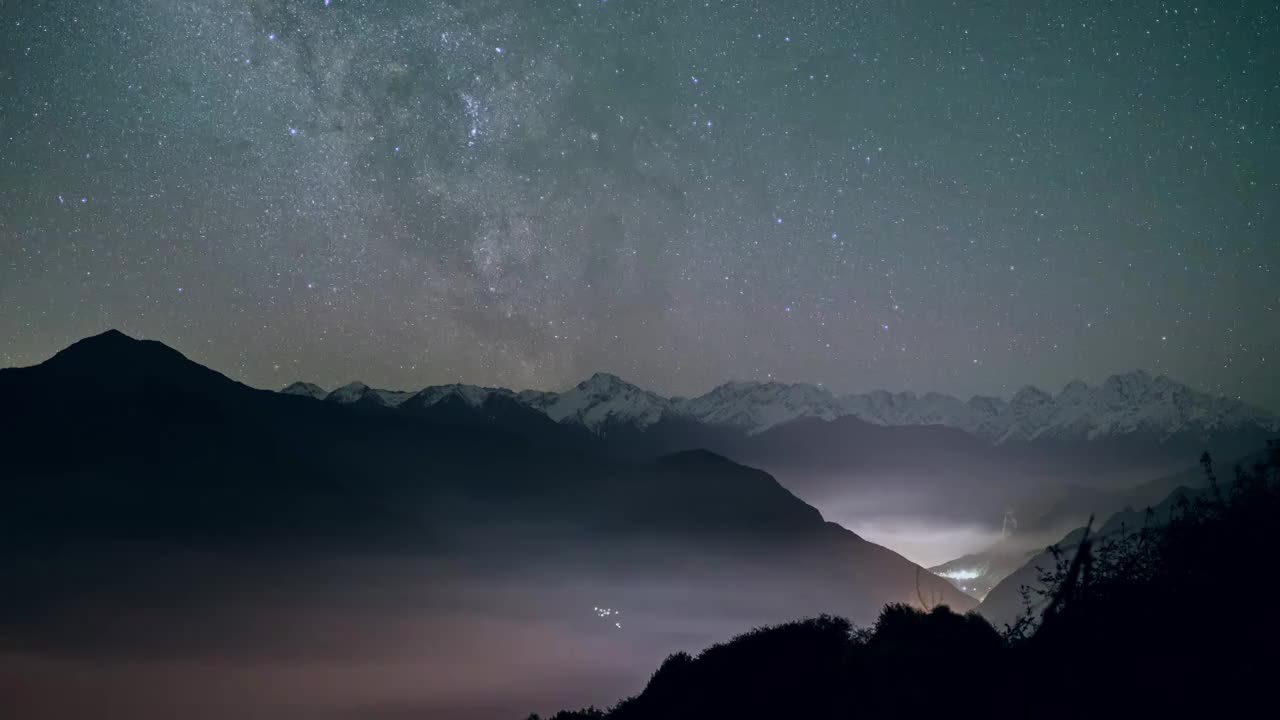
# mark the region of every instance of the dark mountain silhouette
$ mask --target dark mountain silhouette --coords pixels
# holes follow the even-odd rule
[[[829,522],[765,474],[701,450],[643,462],[618,460],[578,428],[564,426],[500,396],[475,405],[450,397],[427,408],[344,405],[250,388],[194,363],[160,343],[134,340],[113,331],[77,343],[40,366],[0,371],[0,393],[7,401],[0,429],[6,463],[0,519],[0,543],[14,549],[70,542],[128,541],[242,548],[274,543],[320,547],[369,547],[477,558],[507,568],[568,554],[595,557],[597,565],[663,571],[672,567],[671,556],[707,556],[759,570],[739,576],[744,588],[767,577],[808,582],[814,590],[803,612],[831,610],[868,618],[886,601],[905,601],[917,596],[917,566]],[[965,608],[974,601],[925,572],[922,592]]]

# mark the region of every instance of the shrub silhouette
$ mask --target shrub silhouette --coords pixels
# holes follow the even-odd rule
[[[1145,527],[1097,537],[1087,534],[1074,553],[1057,552],[1058,564],[1044,573],[1044,617],[1023,622],[1002,635],[977,614],[960,615],[943,606],[925,610],[906,605],[886,605],[873,627],[859,630],[844,619],[826,616],[751,631],[696,655],[678,653],[666,659],[642,692],[607,711],[593,709],[558,713],[551,720],[648,720],[917,717],[928,714],[1023,713],[1045,716],[1185,715],[1198,710],[1225,717],[1271,705],[1268,680],[1274,678],[1280,637],[1280,615],[1268,604],[1274,582],[1270,566],[1280,551],[1280,443],[1270,442],[1265,460],[1249,471],[1238,468],[1230,489],[1219,488],[1209,457],[1201,458],[1211,485],[1202,492],[1181,494],[1167,520],[1149,517]]]
[[[1211,701],[1209,689],[1218,690],[1217,706],[1242,699],[1245,691],[1260,692],[1265,675],[1274,675],[1276,643],[1280,638],[1280,620],[1270,604],[1276,584],[1271,566],[1280,550],[1280,539],[1275,526],[1280,517],[1280,442],[1269,442],[1265,460],[1248,471],[1237,467],[1231,488],[1222,491],[1207,455],[1201,457],[1210,486],[1201,492],[1181,492],[1167,520],[1158,521],[1149,514],[1146,526],[1083,544],[1070,564],[1062,560],[1042,578],[1052,602],[1037,629],[1010,638],[1013,649],[1052,666],[1061,682],[1087,684],[1101,692],[1119,694],[1131,688],[1151,688],[1188,675],[1194,669],[1195,682],[1176,695],[1152,694],[1146,704],[1184,711],[1186,702]]]
[[[842,618],[826,616],[748,632],[725,644],[710,647],[695,659],[679,654],[670,657],[655,674],[642,694],[622,703],[611,712],[610,718],[701,718],[717,715],[724,717],[837,717],[840,709],[841,691],[848,666],[852,625]]]

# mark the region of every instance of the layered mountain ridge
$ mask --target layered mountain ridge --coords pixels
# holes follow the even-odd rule
[[[816,384],[731,381],[697,397],[665,397],[606,373],[598,373],[564,392],[522,391],[466,385],[431,386],[416,393],[373,389],[357,381],[327,393],[314,384],[297,382],[281,391],[348,405],[357,403],[396,407],[412,398],[428,406],[454,394],[477,406],[492,394],[512,398],[558,422],[579,424],[600,435],[620,426],[643,429],[666,419],[679,419],[756,434],[793,421],[811,418],[825,420],[852,417],[881,426],[938,425],[962,430],[997,445],[1015,442],[1091,440],[1136,434],[1163,438],[1185,433],[1202,434],[1254,427],[1269,432],[1280,430],[1280,417],[1237,400],[1198,391],[1165,376],[1138,370],[1113,376],[1095,387],[1078,380],[1067,384],[1056,396],[1033,386],[1025,386],[1010,397],[976,396],[966,401],[947,394],[877,391],[839,396]]]
[[[751,618],[785,617],[834,609],[870,620],[885,602],[911,601],[919,583],[961,609],[977,602],[898,554],[826,519],[767,473],[705,450],[690,449],[638,461],[605,453],[599,438],[576,424],[555,422],[552,413],[579,423],[620,390],[604,375],[572,392],[520,398],[509,390],[450,384],[413,393],[382,391],[354,382],[329,393],[301,383],[284,393],[248,388],[160,343],[136,340],[113,331],[79,341],[39,366],[0,369],[0,386],[9,410],[0,419],[0,447],[6,458],[0,507],[0,553],[68,547],[179,547],[229,554],[264,551],[414,556],[507,578],[538,569],[586,583],[613,583],[617,572],[717,595],[730,588]],[[762,598],[765,591],[792,583],[812,589],[804,598]],[[632,597],[629,606],[642,616],[644,600]],[[732,578],[725,586],[700,568]]]

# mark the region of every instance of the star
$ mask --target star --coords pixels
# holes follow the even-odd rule
[[[272,362],[322,336],[332,352],[299,353],[298,375],[340,385],[355,376],[393,388],[466,380],[510,387],[560,388],[605,369],[666,394],[696,394],[729,378],[824,379],[832,389],[924,387],[962,397],[1029,383],[1046,387],[1152,365],[1195,387],[1231,387],[1267,408],[1280,408],[1280,394],[1260,351],[1280,344],[1273,301],[1242,308],[1239,296],[1260,297],[1280,258],[1268,212],[1280,177],[1276,112],[1260,98],[1257,49],[1280,43],[1280,28],[1215,6],[1164,15],[1136,54],[1121,47],[1137,14],[1067,3],[984,17],[981,26],[960,27],[945,9],[817,4],[804,12],[727,3],[683,4],[677,22],[642,27],[603,2],[566,14],[542,4],[496,14],[435,0],[387,5],[316,0],[227,15],[190,3],[66,2],[18,4],[0,30],[18,84],[6,99],[2,223],[16,230],[0,268],[8,313],[0,313],[0,348],[17,362],[36,363],[92,318],[161,339],[207,335],[249,348],[272,336],[272,349],[240,357],[222,349],[204,358],[251,384],[275,386]],[[1128,78],[1175,78],[1173,91],[1097,92],[1113,70]],[[194,274],[207,279],[220,301],[159,308]],[[1187,63],[1184,38],[1195,35],[1215,63]],[[828,342],[865,335],[868,322],[885,342]]]

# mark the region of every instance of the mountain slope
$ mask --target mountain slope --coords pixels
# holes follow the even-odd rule
[[[329,393],[316,384],[303,382],[294,382],[279,391],[284,394],[295,395],[323,400]]]
[[[1116,493],[1093,507],[1098,516],[1106,519],[1094,529],[1096,537],[1107,537],[1123,532],[1131,532],[1150,522],[1165,523],[1183,499],[1192,499],[1209,491],[1209,481],[1202,467],[1197,466],[1143,484],[1122,493]],[[1046,549],[1027,556],[1026,560],[992,588],[979,607],[979,612],[997,625],[1010,623],[1025,610],[1021,592],[1024,587],[1035,589],[1042,588],[1040,569],[1053,569],[1054,557]],[[1075,528],[1056,543],[1067,559],[1071,558],[1083,535],[1085,528]],[[1231,464],[1235,467],[1252,467],[1266,459],[1264,453],[1253,453]]]
[[[720,557],[744,587],[783,575],[812,585],[814,606],[866,618],[886,602],[914,598],[917,567],[896,554],[829,523],[766,474],[706,452],[683,453],[655,461],[630,462],[613,459],[590,433],[554,422],[503,392],[490,393],[476,406],[465,390],[445,392],[435,402],[389,410],[366,392],[351,405],[249,388],[192,362],[165,346],[111,333],[84,341],[39,366],[0,371],[0,391],[9,405],[0,425],[0,453],[9,459],[3,486],[10,500],[0,511],[0,544],[130,541],[262,548],[278,543],[399,548],[513,568],[573,556],[592,556],[609,573],[635,562],[635,572],[669,572],[672,557]],[[963,609],[975,603],[942,581],[925,574],[925,590]],[[780,598],[790,613],[796,600]]]

